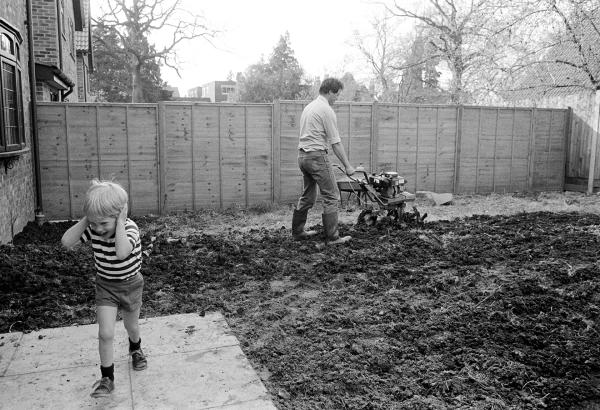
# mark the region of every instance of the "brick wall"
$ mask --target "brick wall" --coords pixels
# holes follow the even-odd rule
[[[36,62],[52,65],[59,66],[57,27],[57,11],[56,0],[32,0],[32,18],[35,29],[33,34],[34,46],[34,56]]]
[[[28,222],[34,219],[34,211],[35,205],[32,161],[31,152],[21,156],[11,169],[6,169],[0,165],[0,243],[5,243],[10,241],[13,235],[21,231]],[[30,96],[28,64],[29,53],[27,43],[27,29],[24,23],[26,19],[26,0],[1,0],[0,5],[0,16],[19,31],[24,40],[21,46],[21,71],[23,87],[23,101],[26,141],[27,147],[31,148]]]
[[[77,77],[77,64],[74,43],[74,13],[72,0],[32,0],[32,17],[34,29],[34,53],[36,62],[59,67],[65,75],[75,82]],[[78,91],[76,86],[72,93],[67,97],[67,101],[78,101]],[[64,17],[59,25],[60,13],[63,9]],[[41,93],[44,98],[46,93]],[[43,99],[42,101],[48,101],[48,99]]]

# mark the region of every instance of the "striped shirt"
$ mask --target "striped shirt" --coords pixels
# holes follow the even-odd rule
[[[91,244],[94,256],[97,273],[100,277],[111,280],[123,280],[134,276],[140,271],[142,259],[142,253],[139,229],[135,223],[128,218],[125,223],[125,229],[126,235],[133,247],[132,252],[123,260],[118,259],[116,255],[115,236],[106,239],[99,235],[88,226],[79,240],[84,243],[91,240]]]

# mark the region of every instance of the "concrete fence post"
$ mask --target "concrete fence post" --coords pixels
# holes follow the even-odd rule
[[[592,122],[592,140],[589,154],[590,156],[588,176],[587,194],[592,194],[593,191],[597,152],[598,138],[598,134],[600,130],[600,90],[597,90],[595,94],[594,105],[593,109]]]
[[[165,102],[159,102],[157,106],[158,114],[157,112],[158,120],[157,138],[158,160],[157,168],[158,166],[159,184],[158,188],[159,194],[159,214],[164,215],[167,211],[167,196],[166,191],[167,179],[166,172],[167,168],[166,161],[166,133]]]

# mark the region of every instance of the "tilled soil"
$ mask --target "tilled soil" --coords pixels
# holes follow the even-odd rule
[[[280,409],[288,409],[539,409],[594,408],[600,401],[597,376],[600,372],[600,349],[598,324],[600,312],[600,266],[597,262],[600,239],[600,216],[591,214],[538,212],[504,216],[476,216],[459,220],[430,222],[418,229],[382,223],[374,227],[342,225],[342,234],[351,234],[354,240],[342,246],[320,248],[315,241],[293,242],[287,229],[226,230],[217,236],[195,232],[179,238],[168,237],[156,218],[136,218],[143,232],[145,286],[143,316],[221,310]],[[60,248],[60,238],[71,222],[29,226],[9,245],[0,247],[0,332],[21,331],[94,322],[93,259],[88,247],[69,252]]]

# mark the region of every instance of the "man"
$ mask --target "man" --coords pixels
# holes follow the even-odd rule
[[[293,215],[292,226],[293,239],[302,240],[317,233],[304,230],[308,212],[315,204],[317,197],[317,185],[323,201],[323,208],[322,220],[325,232],[326,242],[330,244],[344,243],[352,238],[348,236],[340,237],[338,229],[338,204],[340,196],[332,166],[328,156],[330,147],[343,165],[348,176],[354,175],[355,170],[350,163],[344,150],[337,127],[337,117],[332,107],[344,86],[339,79],[333,78],[327,78],[320,85],[319,96],[304,108],[300,121],[300,127],[298,163],[303,175],[303,191]]]

